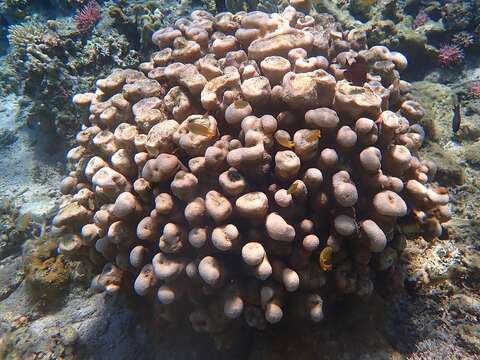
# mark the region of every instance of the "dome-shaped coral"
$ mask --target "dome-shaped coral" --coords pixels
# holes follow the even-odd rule
[[[427,185],[436,171],[432,163],[419,161],[417,151],[424,137],[418,122],[424,112],[407,91],[400,91],[399,71],[406,67],[406,58],[383,47],[366,48],[347,32],[342,32],[328,15],[305,16],[288,6],[282,14],[246,13],[222,13],[214,16],[204,11],[194,11],[189,19],[179,19],[174,28],[160,29],[152,37],[159,50],[137,70],[119,70],[98,82],[95,94],[77,95],[73,101],[88,113],[76,147],[67,154],[72,171],[62,185],[66,200],[53,224],[74,237],[76,246],[60,247],[63,251],[89,248],[106,263],[104,271],[94,279],[94,287],[111,292],[119,291],[124,273],[134,274],[134,289],[140,296],[155,296],[162,305],[189,304],[191,322],[196,330],[213,332],[233,318],[244,317],[248,325],[259,328],[280,321],[288,310],[317,322],[323,319],[322,301],[334,293],[368,295],[374,287],[375,272],[386,270],[402,250],[403,228],[428,237],[440,236],[449,200],[445,190]]]

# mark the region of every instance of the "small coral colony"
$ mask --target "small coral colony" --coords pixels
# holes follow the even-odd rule
[[[113,294],[130,285],[138,295],[152,300],[166,311],[182,308],[196,331],[218,333],[237,318],[260,330],[283,319],[287,314],[319,323],[324,317],[324,311],[337,297],[352,294],[368,297],[382,276],[395,276],[395,266],[409,235],[418,234],[427,239],[442,236],[442,223],[450,218],[447,189],[430,184],[437,169],[433,162],[420,159],[418,153],[426,134],[419,124],[425,111],[412,97],[410,84],[399,77],[407,65],[406,57],[383,46],[368,47],[364,30],[344,31],[331,15],[309,13],[309,4],[302,0],[292,0],[282,13],[246,12],[211,14],[200,9],[153,34],[152,40],[158,50],[136,69],[117,70],[96,82],[95,92],[77,94],[73,99],[83,118],[83,126],[67,156],[70,173],[62,182],[63,203],[53,221],[61,252],[87,254],[92,262],[103,265],[103,271],[93,279],[93,288]]]

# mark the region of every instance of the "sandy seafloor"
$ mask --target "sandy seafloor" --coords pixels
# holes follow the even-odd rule
[[[451,239],[427,243],[420,241],[410,244],[408,274],[411,284],[426,277],[432,280],[419,287],[408,287],[393,298],[386,298],[379,294],[362,303],[340,304],[334,317],[314,327],[307,324],[293,328],[284,325],[262,333],[253,331],[242,333],[229,351],[217,351],[214,342],[206,336],[196,334],[186,325],[156,330],[156,334],[143,324],[141,303],[134,303],[122,295],[115,298],[90,292],[80,271],[61,284],[52,304],[39,304],[28,284],[23,262],[44,240],[41,226],[51,218],[59,201],[58,184],[64,172],[63,160],[66,152],[58,141],[25,126],[16,95],[2,97],[0,103],[0,194],[1,211],[0,268],[0,357],[26,359],[329,359],[475,359],[480,352],[480,201],[480,99],[465,100],[463,111],[463,120],[460,132],[454,136],[451,130],[453,89],[463,88],[461,84],[448,69],[434,71],[426,75],[425,80],[412,83],[427,111],[427,118],[432,119],[431,132],[436,134],[423,148],[422,155],[437,161],[444,182],[449,184],[454,217],[447,225]],[[480,66],[473,62],[466,65],[465,78],[480,79]],[[464,185],[455,184],[463,172]]]

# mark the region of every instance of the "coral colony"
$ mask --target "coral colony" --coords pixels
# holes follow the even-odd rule
[[[440,65],[444,67],[460,64],[464,58],[464,54],[463,50],[460,46],[451,44],[445,44],[440,47],[438,54],[438,61]]]
[[[463,31],[456,34],[452,37],[452,40],[453,44],[457,45],[464,49],[468,48],[469,47],[474,44],[474,39],[473,35],[465,31]]]
[[[429,19],[428,14],[424,11],[420,11],[416,16],[414,20],[412,25],[413,29],[415,29],[427,23]]]
[[[59,250],[67,254],[86,250],[94,262],[104,264],[103,272],[93,279],[93,288],[115,294],[133,274],[135,293],[153,298],[168,310],[182,305],[196,331],[214,333],[226,328],[233,319],[244,319],[248,325],[260,329],[280,321],[287,312],[319,323],[324,317],[323,303],[338,294],[370,295],[378,274],[392,268],[405,246],[406,234],[420,234],[427,239],[442,235],[442,223],[450,218],[447,189],[429,184],[437,169],[433,162],[419,160],[418,153],[425,135],[419,123],[425,111],[412,99],[410,83],[400,80],[399,73],[407,67],[406,57],[381,46],[367,47],[365,32],[354,29],[344,33],[330,15],[305,15],[289,5],[281,14],[256,12],[221,13],[215,16],[199,9],[169,27],[155,31],[152,40],[159,50],[136,70],[118,70],[97,82],[95,92],[75,95],[74,102],[85,114],[84,125],[76,137],[78,145],[66,155],[71,171],[60,186],[65,199],[53,222],[56,232],[62,235]],[[304,10],[308,4],[297,0],[294,5]]]
[[[101,8],[99,4],[94,0],[90,0],[82,9],[78,10],[75,16],[75,21],[77,30],[81,33],[85,33],[89,31],[101,18]]]

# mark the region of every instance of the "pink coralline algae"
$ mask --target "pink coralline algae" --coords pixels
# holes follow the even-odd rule
[[[429,18],[426,12],[424,11],[420,11],[415,18],[412,25],[413,29],[415,29],[425,24],[429,19]]]
[[[438,55],[438,61],[441,66],[445,67],[458,64],[462,62],[464,58],[464,53],[462,49],[457,45],[445,44],[440,47]]]
[[[470,93],[473,97],[478,98],[480,98],[480,79],[479,81],[475,81],[471,84],[470,89]]]
[[[92,0],[85,5],[82,9],[78,10],[75,16],[76,27],[79,32],[82,33],[88,32],[100,19],[102,15],[101,12],[101,7],[96,1]]]

